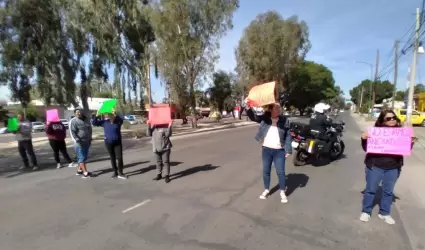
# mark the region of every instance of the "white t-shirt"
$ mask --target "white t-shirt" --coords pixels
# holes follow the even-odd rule
[[[279,134],[278,129],[276,126],[270,126],[270,127],[264,139],[263,144],[264,147],[275,149],[282,149],[282,144],[281,146],[280,138]]]

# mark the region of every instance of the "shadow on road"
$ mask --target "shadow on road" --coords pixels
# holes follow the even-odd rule
[[[333,163],[335,163],[343,159],[345,159],[347,158],[346,154],[342,154],[339,158],[333,161],[332,161],[327,157],[322,157],[317,160],[317,159],[312,158],[312,160],[310,162],[311,165],[315,167],[321,167],[329,165]]]
[[[108,168],[101,169],[99,170],[93,171],[93,174],[97,176],[113,172],[112,166]],[[150,162],[148,161],[142,161],[140,162],[134,162],[129,164],[125,164],[124,167],[124,169],[133,167],[139,165],[144,164]],[[110,159],[109,157],[108,159]]]
[[[215,170],[217,168],[221,166],[213,166],[210,164],[205,164],[207,165],[198,166],[186,169],[176,173],[170,175],[170,179],[173,180],[181,178],[187,176],[200,172],[207,171]]]
[[[290,196],[297,188],[301,188],[306,186],[309,180],[309,178],[307,175],[299,173],[291,173],[286,176],[286,192],[285,192],[287,196]],[[272,188],[269,195],[271,195],[279,190],[279,186],[278,184]]]
[[[373,207],[375,207],[377,205],[379,205],[382,195],[382,186],[379,186],[377,192],[376,191]],[[397,200],[401,200],[400,197],[399,197],[394,194],[393,197],[393,202],[396,202]],[[362,193],[360,194],[364,195],[365,190],[364,190],[360,192]]]
[[[156,169],[156,165],[150,165],[146,167],[136,170],[129,172],[126,173],[126,175],[130,177],[130,176],[139,175]],[[170,166],[172,167],[177,166],[183,163],[181,162],[170,162]],[[142,162],[144,163],[139,163],[141,164],[146,163],[148,162]]]

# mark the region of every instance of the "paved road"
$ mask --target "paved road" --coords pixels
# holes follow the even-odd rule
[[[289,204],[281,204],[278,193],[274,193],[267,201],[257,199],[263,190],[260,166],[260,147],[253,140],[256,127],[242,128],[174,140],[172,180],[169,184],[151,181],[155,174],[149,144],[142,144],[125,151],[126,171],[131,177],[127,181],[109,179],[108,166],[108,160],[91,163],[88,167],[100,174],[97,178],[86,180],[73,176],[75,169],[50,170],[20,174],[9,172],[0,177],[0,219],[0,239],[1,249],[30,250],[62,250],[173,249],[191,250],[200,249],[234,250],[239,249],[300,249],[304,250],[335,249],[392,249],[396,250],[411,249],[403,225],[396,210],[392,213],[398,223],[393,226],[387,225],[374,214],[371,222],[367,224],[358,221],[364,178],[363,155],[358,142],[359,130],[350,117],[346,116],[347,130],[345,137],[347,157],[328,166],[316,167],[309,166],[296,168],[288,161],[287,170]],[[271,180],[276,183],[276,175]]]

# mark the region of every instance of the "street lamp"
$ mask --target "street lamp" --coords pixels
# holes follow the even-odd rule
[[[355,61],[352,63],[363,64],[368,65],[370,68],[370,78],[371,82],[370,89],[370,105],[369,107],[371,111],[373,107],[372,106],[373,86],[374,82],[373,77],[373,71],[374,67],[373,64],[361,61]]]

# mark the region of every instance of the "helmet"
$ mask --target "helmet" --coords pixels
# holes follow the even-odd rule
[[[323,112],[329,108],[329,106],[323,103],[319,103],[314,106],[314,111],[320,113],[325,113]]]

